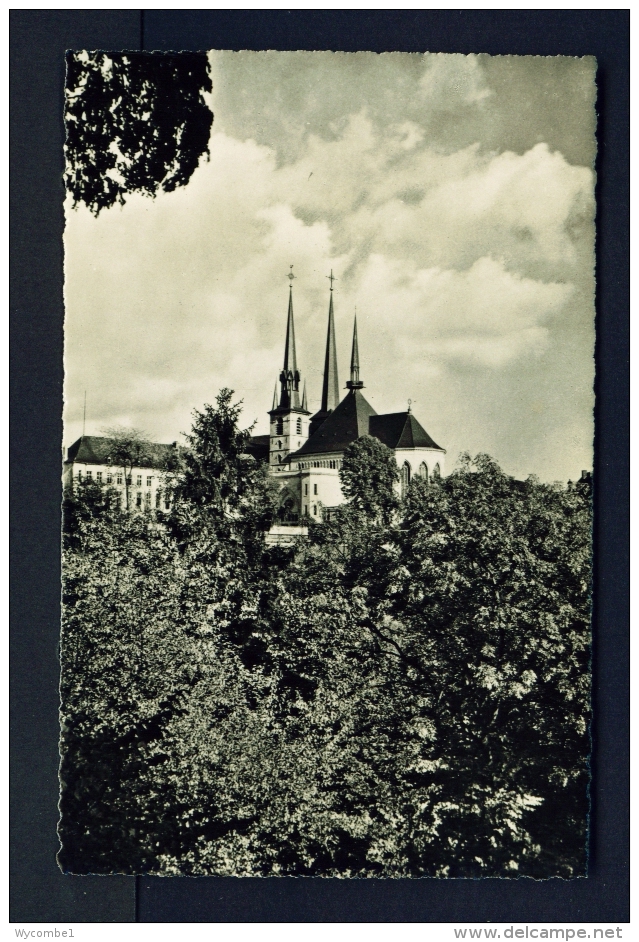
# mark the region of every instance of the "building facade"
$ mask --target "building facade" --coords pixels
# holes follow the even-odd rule
[[[309,418],[305,385],[300,398],[301,376],[296,359],[292,283],[289,294],[284,363],[275,392],[270,417],[270,434],[268,438],[269,475],[280,485],[278,520],[280,525],[302,524],[307,519],[319,520],[344,501],[339,476],[345,450],[355,441],[365,435],[376,437],[394,452],[400,472],[400,490],[404,494],[414,474],[429,480],[445,473],[445,450],[435,443],[409,409],[405,412],[378,415],[363,394],[364,383],[361,379],[356,317],[354,324],[350,370],[350,378],[346,384],[346,393],[340,401],[335,333],[333,289],[331,278],[327,336],[320,411]],[[253,440],[256,458],[266,445],[265,436],[256,436]]]
[[[170,445],[139,441],[138,454],[129,461],[119,462],[115,456],[118,452],[117,443],[111,438],[95,436],[83,436],[68,448],[63,470],[63,485],[66,490],[72,490],[75,482],[90,481],[115,489],[120,508],[132,510],[168,509],[170,505],[169,496],[162,491],[162,473],[170,456],[178,447],[177,442]]]

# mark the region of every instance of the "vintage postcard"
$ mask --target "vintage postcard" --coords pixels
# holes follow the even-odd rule
[[[373,878],[584,877],[588,861],[594,336],[594,193],[596,62],[592,58],[301,52],[136,53],[69,51],[66,83],[65,374],[59,865],[68,873]]]

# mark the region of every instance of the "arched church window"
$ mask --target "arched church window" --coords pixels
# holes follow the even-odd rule
[[[278,440],[277,445],[278,445],[278,449],[280,449],[282,448],[282,444],[281,440]]]
[[[429,476],[428,468],[425,462],[422,462],[420,466],[419,473],[420,477],[424,479],[428,484]]]
[[[302,432],[302,419],[298,417],[296,425],[297,430],[297,434],[301,434]]]
[[[441,477],[441,472],[439,463],[438,463],[434,466],[433,471],[433,479],[440,479]]]
[[[401,494],[402,499],[406,496],[410,482],[411,476],[411,469],[409,463],[405,462],[402,467],[400,472]]]

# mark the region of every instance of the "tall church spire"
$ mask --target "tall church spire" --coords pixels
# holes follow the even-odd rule
[[[309,434],[313,435],[328,417],[337,407],[340,400],[337,363],[334,316],[333,283],[336,280],[331,269],[330,275],[326,277],[330,280],[330,293],[327,336],[323,377],[321,409],[312,417],[309,428]]]
[[[291,264],[288,276],[290,281],[287,324],[283,368],[279,375],[279,402],[277,384],[275,391],[273,407],[270,411],[269,466],[273,474],[289,470],[289,456],[300,448],[308,437],[308,414],[305,388],[300,404],[300,373],[297,366],[293,309],[292,284],[294,277]]]
[[[333,294],[333,275],[331,270],[330,278],[331,282],[329,307],[327,340],[326,347],[322,392],[321,411],[327,413],[335,409],[339,402],[339,388],[337,364],[335,330],[334,321]]]
[[[286,338],[283,369],[280,375],[280,383],[281,387],[279,409],[301,409],[299,393],[300,375],[297,367],[293,310],[292,285],[294,277],[291,264],[288,277],[290,281]]]
[[[350,372],[350,380],[345,384],[350,390],[362,388],[364,384],[360,379],[359,371],[360,367],[359,362],[358,339],[357,332],[357,319],[355,313]]]
[[[295,340],[294,322],[293,311],[292,286],[291,281],[289,292],[289,297],[287,325],[285,351],[283,369],[286,371],[290,370],[294,372],[297,370]]]

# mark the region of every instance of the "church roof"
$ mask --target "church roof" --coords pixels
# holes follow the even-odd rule
[[[269,456],[270,437],[267,433],[266,435],[259,435],[251,436],[246,448],[246,452],[252,456],[257,461],[267,461]]]
[[[412,413],[408,412],[375,415],[370,418],[369,433],[381,441],[390,448],[426,448],[444,451],[433,440],[423,428]]]
[[[353,388],[317,430],[298,451],[287,456],[289,461],[294,461],[307,455],[333,453],[345,450],[353,441],[364,435],[370,435],[376,437],[391,449],[404,448],[427,448],[446,452],[443,448],[437,445],[420,424],[412,413],[408,412],[378,415],[366,400],[359,388]]]
[[[67,457],[67,462],[78,462],[90,464],[107,464],[114,445],[114,439],[97,436],[83,436],[68,448]],[[139,460],[135,466],[160,469],[164,467],[169,456],[173,453],[177,446],[150,442],[141,442],[141,452]]]
[[[356,388],[350,390],[346,396],[330,414],[318,429],[304,444],[298,451],[288,457],[290,461],[306,455],[342,451],[358,438],[369,433],[369,420],[371,416],[376,416],[376,412],[364,397],[360,389]]]

